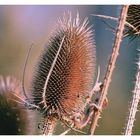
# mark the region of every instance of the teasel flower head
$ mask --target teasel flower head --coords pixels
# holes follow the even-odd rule
[[[89,94],[93,87],[95,71],[96,56],[94,40],[93,39],[93,32],[92,27],[88,25],[89,23],[88,18],[86,18],[82,21],[79,17],[79,13],[74,19],[71,15],[71,13],[63,14],[63,18],[59,18],[56,26],[54,31],[50,37],[48,42],[45,46],[40,56],[34,76],[32,83],[32,88],[31,92],[34,104],[40,107],[40,111],[43,115],[44,119],[55,118],[65,122],[64,120],[70,121],[72,116],[77,112],[83,112],[86,106],[86,98]],[[48,135],[48,132],[44,133]],[[53,122],[55,127],[54,120]]]

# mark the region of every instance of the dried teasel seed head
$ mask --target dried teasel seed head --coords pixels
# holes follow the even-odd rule
[[[51,36],[48,43],[45,47],[40,57],[34,77],[32,83],[32,91],[31,91],[33,98],[33,102],[41,108],[43,113],[44,117],[51,116],[57,117],[61,119],[62,116],[68,117],[73,115],[76,112],[81,112],[85,109],[86,103],[86,98],[90,92],[93,86],[93,82],[95,71],[96,56],[95,51],[95,46],[93,38],[93,32],[90,25],[88,27],[89,22],[87,17],[82,21],[80,20],[78,14],[74,19],[70,13],[64,15],[62,19],[59,18],[57,25],[55,30]]]
[[[127,18],[127,22],[133,26],[134,28],[134,29],[130,27],[127,27],[126,32],[129,36],[130,37],[134,38],[140,36],[140,5],[130,5],[128,9]]]
[[[13,77],[9,76],[8,76],[4,79],[1,75],[0,77],[0,134],[5,135],[13,135],[24,134],[28,134],[27,124],[28,124],[27,114],[26,110],[21,109],[20,105],[17,101],[17,98],[11,93],[17,94],[17,95],[21,93],[20,82]]]

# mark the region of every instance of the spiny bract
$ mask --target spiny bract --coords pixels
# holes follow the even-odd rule
[[[63,18],[58,20],[55,32],[51,36],[48,43],[45,47],[40,57],[37,67],[33,80],[32,85],[32,92],[33,100],[34,104],[40,107],[44,117],[53,116],[56,118],[62,119],[64,117],[70,118],[72,116],[77,112],[83,112],[86,106],[86,98],[89,94],[93,86],[93,82],[95,70],[96,57],[95,56],[95,47],[93,37],[93,33],[91,27],[92,26],[88,27],[89,22],[86,17],[83,22],[79,19],[79,15],[77,14],[76,18],[72,18],[71,13],[67,14],[64,14]]]

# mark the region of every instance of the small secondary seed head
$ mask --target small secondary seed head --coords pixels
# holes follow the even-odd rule
[[[15,101],[18,101],[16,97],[11,93],[13,92],[17,94],[17,95],[21,93],[20,82],[18,81],[13,77],[11,77],[9,76],[4,79],[1,75],[0,78],[0,134],[5,135],[13,135],[22,134],[26,134],[28,133],[27,126],[28,123],[27,114],[26,110],[21,109],[20,104],[17,102]]]

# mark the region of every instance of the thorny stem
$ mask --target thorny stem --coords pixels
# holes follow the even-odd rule
[[[115,66],[116,60],[119,54],[119,50],[123,35],[123,32],[126,20],[128,8],[129,6],[127,5],[126,5],[122,6],[122,7],[118,21],[118,23],[115,39],[112,50],[112,54],[111,54],[109,62],[105,76],[103,82],[103,86],[101,90],[101,96],[99,100],[98,106],[102,109],[103,103],[107,95],[108,88],[111,81],[111,77]],[[101,112],[102,111],[98,110],[95,113],[95,118],[93,115],[92,122],[90,128],[90,134],[93,135],[95,131]]]
[[[129,111],[126,125],[125,126],[123,134],[126,135],[130,135],[132,134],[132,130],[135,119],[136,114],[139,101],[140,97],[140,57],[139,55],[139,59],[137,64],[138,66],[136,77],[135,87],[134,88],[132,100],[131,102]]]

